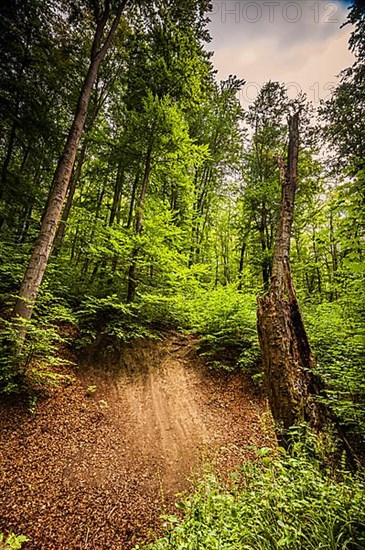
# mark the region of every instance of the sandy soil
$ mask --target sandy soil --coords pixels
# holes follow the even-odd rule
[[[251,446],[273,445],[273,435],[265,401],[248,376],[210,372],[196,353],[194,338],[171,333],[162,341],[141,341],[136,345],[117,349],[108,341],[100,342],[84,354],[76,379],[71,384],[56,388],[50,397],[39,402],[33,415],[22,404],[10,406],[7,402],[1,405],[0,457],[1,461],[0,531],[22,533],[31,539],[23,548],[36,549],[131,549],[135,544],[151,540],[160,530],[159,515],[174,510],[174,504],[209,464],[223,476],[244,461],[254,457]]]

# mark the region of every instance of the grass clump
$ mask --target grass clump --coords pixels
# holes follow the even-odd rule
[[[183,520],[173,515],[165,518],[166,535],[156,542],[147,546],[145,550],[189,549],[222,550],[278,550],[359,550],[365,548],[365,489],[364,476],[343,471],[336,480],[318,459],[314,458],[301,447],[288,454],[282,449],[279,455],[267,449],[259,453],[258,461],[248,463],[233,473],[231,483],[222,485],[212,473],[203,480],[192,495],[177,506],[184,512]]]

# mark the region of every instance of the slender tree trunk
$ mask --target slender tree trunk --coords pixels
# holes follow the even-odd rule
[[[15,101],[15,107],[13,116],[13,120],[10,131],[8,141],[7,150],[4,159],[2,169],[2,185],[0,190],[0,194],[1,193],[7,181],[8,175],[8,170],[11,160],[15,142],[18,123],[19,112],[21,99],[20,89],[17,90]],[[24,58],[20,69],[18,78],[21,83],[24,72],[26,64],[26,58]],[[27,47],[28,50],[28,44]]]
[[[241,246],[238,273],[239,284],[238,285],[238,290],[240,291],[242,290],[243,282],[243,275],[244,261],[247,244],[246,239],[244,239]]]
[[[2,189],[3,189],[6,183],[8,174],[8,169],[12,155],[13,150],[15,141],[17,125],[17,121],[15,119],[12,124],[8,141],[8,145],[6,154],[4,160],[2,170]]]
[[[29,206],[27,206],[23,212],[21,225],[20,223],[19,225],[19,229],[17,238],[17,242],[22,244],[25,240],[26,235],[28,231],[30,223],[30,219],[33,207],[33,206],[32,202]]]
[[[196,172],[194,184],[195,184],[195,198],[192,225],[192,235],[188,266],[190,267],[199,260],[201,243],[204,233],[204,228],[207,218],[207,213],[205,213],[205,221],[203,221],[203,227],[201,227],[201,221],[203,218],[204,212],[206,208],[206,198],[213,173],[211,167],[205,165],[201,176],[199,185],[198,186],[199,174]]]
[[[144,206],[146,196],[149,182],[152,165],[153,137],[152,137],[146,156],[145,168],[140,195],[136,212],[135,227],[135,232],[136,236],[140,235],[142,231],[142,226]],[[134,301],[135,297],[137,284],[136,275],[136,271],[138,247],[135,247],[132,253],[132,258],[128,273],[128,281],[127,302],[129,303]]]
[[[267,237],[267,211],[265,201],[263,201],[261,211],[261,217],[259,230],[260,238],[262,253],[262,272],[263,284],[265,292],[269,291],[270,282],[271,268],[271,264],[269,256],[269,243]]]
[[[188,265],[189,269],[194,263],[195,255],[195,243],[194,239],[195,235],[195,227],[197,223],[197,203],[196,199],[197,189],[197,184],[199,177],[199,169],[196,168],[194,178],[194,195],[195,199],[193,203],[192,221],[191,226],[191,238],[189,254],[188,259]]]
[[[65,197],[74,165],[76,153],[84,126],[92,89],[97,75],[100,64],[104,57],[119,23],[122,11],[128,0],[124,0],[120,4],[103,44],[102,40],[110,13],[110,3],[106,1],[104,10],[97,24],[91,52],[89,68],[80,93],[73,122],[69,132],[64,150],[54,175],[51,194],[38,237],[15,304],[12,317],[27,320],[31,318],[34,306],[48,261]],[[24,325],[20,324],[19,337],[19,345],[21,346],[26,333]]]
[[[120,209],[120,203],[122,195],[123,187],[124,173],[124,169],[122,161],[119,161],[116,180],[114,189],[113,200],[110,214],[109,223],[110,228],[114,223],[115,219],[118,218],[118,214]]]
[[[54,240],[54,252],[57,256],[62,246],[62,245],[66,231],[67,223],[73,202],[73,200],[78,182],[80,178],[84,161],[86,155],[87,147],[87,142],[83,143],[77,163],[76,169],[74,171],[71,178],[66,201],[65,205],[63,209],[61,219],[57,229],[56,234]]]
[[[333,212],[331,208],[330,215],[330,239],[331,247],[332,269],[332,286],[333,284],[332,293],[332,297],[337,300],[339,296],[336,283],[337,283],[338,260],[338,256],[337,245],[335,237],[333,221]]]
[[[136,194],[138,186],[140,174],[140,168],[138,167],[134,182],[133,183],[131,197],[128,216],[126,227],[126,229],[130,229],[132,225],[134,207],[135,203]]]
[[[79,223],[76,228],[75,234],[74,237],[72,244],[70,256],[70,262],[73,262],[76,252],[76,245],[78,240],[79,234]]]
[[[2,198],[8,175],[8,168],[10,164],[17,132],[19,112],[21,103],[21,93],[23,81],[23,76],[29,60],[29,49],[31,41],[31,32],[29,28],[26,37],[25,49],[23,59],[17,75],[18,87],[15,97],[15,105],[13,115],[13,120],[10,131],[8,140],[7,149],[3,162],[2,169],[2,179],[0,189],[0,199]]]
[[[94,241],[95,233],[97,228],[98,222],[100,219],[100,213],[105,193],[105,189],[103,185],[98,196],[94,219],[90,235],[88,238],[88,242],[93,243]],[[82,269],[82,275],[83,273],[82,279],[85,283],[87,279],[87,275],[91,264],[92,263],[90,255],[87,255]],[[81,257],[79,256],[78,260]]]
[[[219,277],[219,253],[217,245],[217,243],[214,244],[215,258],[215,279],[214,288],[216,288],[218,287]]]
[[[81,176],[82,170],[89,144],[84,137],[84,141],[81,148],[79,156],[76,162],[76,169],[74,168],[70,180],[66,202],[66,203],[63,209],[61,219],[57,229],[53,247],[55,256],[58,255],[62,246],[67,227],[67,223],[70,213],[76,189]],[[87,127],[83,133],[90,131],[93,127],[94,123],[107,96],[102,89],[99,97],[97,97],[97,92],[98,80],[96,77],[95,82],[95,99],[88,120],[86,121]]]
[[[243,236],[240,251],[240,256],[238,270],[238,290],[241,291],[243,286],[243,271],[244,267],[245,257],[247,246],[249,236],[251,231],[252,218],[251,216],[246,227],[246,230]]]
[[[288,445],[288,429],[304,420],[309,421],[313,427],[320,428],[322,420],[321,410],[312,396],[317,390],[315,377],[312,370],[315,365],[315,360],[312,354],[296,297],[291,274],[289,260],[291,231],[293,219],[295,193],[297,182],[297,171],[299,144],[299,113],[295,113],[289,120],[290,134],[287,169],[281,171],[283,175],[282,188],[282,205],[274,252],[270,292],[258,300],[258,332],[264,367],[264,375],[270,406],[277,428],[280,442],[284,445]]]
[[[120,224],[121,199],[123,190],[124,176],[124,167],[122,161],[119,161],[117,173],[116,182],[114,190],[113,201],[109,221],[109,227],[113,226],[115,219],[118,225]],[[112,271],[113,275],[116,272],[119,259],[118,253],[116,252],[113,257],[111,264]]]
[[[316,236],[315,227],[313,224],[313,233],[312,238],[314,255],[316,264],[316,268],[315,268],[317,275],[317,279],[318,291],[321,297],[322,293],[322,279],[321,272],[319,266],[319,259],[317,247],[316,242]]]

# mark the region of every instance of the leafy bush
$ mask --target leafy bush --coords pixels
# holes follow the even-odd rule
[[[227,366],[239,366],[243,368],[251,368],[257,366],[259,358],[259,349],[256,324],[256,300],[254,295],[240,293],[233,287],[226,287],[199,294],[195,300],[192,318],[192,327],[200,336],[200,346],[203,353],[219,360]]]
[[[19,289],[24,273],[24,265],[27,260],[29,252],[29,245],[0,242],[0,303],[5,301],[6,302],[10,294],[14,293]]]
[[[230,365],[247,368],[257,365],[259,350],[256,328],[256,304],[254,295],[243,295],[232,287],[209,290],[194,288],[186,297],[182,294],[166,295],[147,293],[141,295],[138,302],[124,305],[116,295],[101,298],[89,297],[83,301],[77,313],[78,322],[82,332],[82,345],[92,341],[98,333],[113,335],[123,341],[129,341],[137,337],[150,336],[160,329],[175,328],[194,331],[200,336],[200,351],[208,356],[214,364],[217,358],[226,368]]]
[[[0,392],[9,394],[12,393],[18,389],[19,381],[18,370],[18,361],[16,355],[16,347],[17,335],[11,323],[5,320],[1,320],[0,327],[1,336],[0,343]]]
[[[67,362],[59,356],[58,346],[66,340],[60,335],[59,325],[63,323],[75,323],[75,318],[67,304],[48,291],[46,286],[41,293],[32,319],[28,321],[23,321],[26,328],[26,338],[20,352],[17,345],[18,332],[12,320],[1,319],[0,328],[1,333],[0,346],[0,392],[9,394],[21,390],[23,385],[25,374],[32,365],[32,374],[35,380],[40,383],[47,381],[53,383],[59,376],[50,371],[50,367],[58,366]]]
[[[1,324],[0,357],[0,392],[10,394],[18,391],[23,388],[25,380],[25,375],[31,367],[33,380],[38,383],[42,383],[46,381],[54,381],[60,376],[54,373],[49,370],[53,367],[68,363],[59,356],[58,345],[65,340],[60,335],[56,327],[49,324],[42,324],[34,320],[26,322],[27,330],[27,334],[26,339],[20,351],[17,351],[17,332],[14,326],[11,322],[2,320]]]
[[[0,548],[6,550],[17,550],[21,548],[24,542],[27,542],[29,539],[23,535],[16,535],[13,533],[9,534],[5,539],[5,535],[2,533],[0,533]]]
[[[365,375],[364,354],[365,350],[364,327],[360,318],[356,318],[354,311],[350,313],[345,304],[341,302],[323,303],[315,307],[311,306],[310,311],[306,312],[306,319],[311,341],[318,360],[318,371],[326,383],[326,396],[323,400],[331,409],[342,423],[351,431],[361,434],[365,439]]]
[[[198,334],[200,338],[200,352],[207,356],[212,365],[228,368],[249,368],[257,366],[259,358],[259,349],[256,325],[256,300],[254,295],[240,293],[232,285],[215,289],[193,288],[186,294],[178,293],[168,296],[163,296],[156,294],[144,294],[137,305],[139,317],[150,326],[170,327],[192,331]]]
[[[113,295],[102,298],[90,297],[86,297],[76,312],[76,316],[80,330],[80,338],[78,342],[79,347],[83,347],[92,342],[98,334],[114,336],[123,342],[128,342],[136,338],[151,336],[152,334],[148,327],[148,322],[144,318],[139,306],[135,304],[126,304],[121,302],[117,295]]]
[[[268,449],[261,449],[259,461],[248,463],[232,474],[232,481],[229,486],[220,484],[214,475],[208,475],[192,495],[177,506],[184,512],[183,520],[171,515],[165,518],[166,536],[149,546],[145,550],[191,549],[220,550],[276,550],[280,548],[288,550],[352,550],[365,548],[365,480],[359,475],[354,477],[346,472],[342,472],[342,479],[337,481],[314,459],[310,457],[299,447],[291,456],[281,449],[281,457],[276,456]]]

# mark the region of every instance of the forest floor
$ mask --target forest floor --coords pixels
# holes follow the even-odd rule
[[[254,446],[273,446],[274,438],[265,399],[248,375],[210,371],[196,352],[196,339],[172,332],[163,341],[145,340],[116,352],[102,342],[85,354],[77,370],[67,371],[73,376],[54,388],[48,397],[39,400],[33,412],[29,412],[29,404],[1,403],[0,438],[0,531],[26,535],[30,539],[23,548],[34,549],[131,549],[137,543],[145,543],[161,532],[161,514],[178,512],[175,505],[206,468],[215,470],[223,477],[244,461],[255,458]]]

